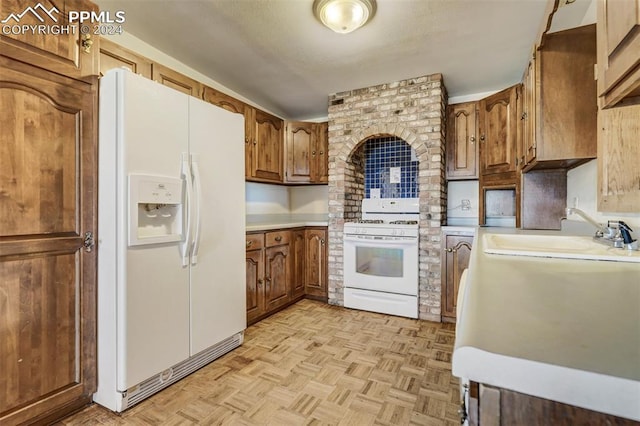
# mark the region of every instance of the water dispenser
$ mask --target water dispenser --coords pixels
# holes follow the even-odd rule
[[[129,246],[175,242],[182,240],[183,228],[183,199],[182,195],[183,183],[181,179],[162,176],[135,174],[129,174],[129,223],[128,234]]]

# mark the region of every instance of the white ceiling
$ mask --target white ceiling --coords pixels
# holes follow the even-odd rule
[[[124,30],[261,106],[287,119],[308,119],[327,116],[327,96],[332,93],[441,72],[450,97],[497,90],[520,81],[532,46],[542,22],[547,0],[377,0],[377,12],[370,24],[350,34],[336,34],[321,25],[312,14],[313,0],[95,0],[102,10],[125,10]]]

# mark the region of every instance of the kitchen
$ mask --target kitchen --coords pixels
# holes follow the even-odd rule
[[[327,115],[319,119],[309,119],[303,115],[301,122],[285,122],[252,104],[251,121],[259,123],[244,134],[254,134],[253,142],[272,137],[293,144],[300,142],[318,143],[325,138],[322,122],[329,120],[328,150],[319,145],[315,151],[328,153],[327,172],[315,170],[312,178],[320,185],[296,186],[273,185],[265,182],[293,179],[295,173],[285,174],[283,169],[259,158],[246,165],[245,205],[249,235],[258,235],[252,248],[261,260],[270,249],[277,261],[282,261],[286,254],[284,249],[295,251],[293,243],[283,244],[295,234],[304,241],[309,237],[314,244],[303,244],[301,248],[314,247],[316,254],[307,253],[307,258],[326,259],[326,264],[320,263],[316,275],[302,280],[305,285],[314,281],[324,284],[304,286],[297,295],[316,292],[316,298],[327,300],[331,306],[347,305],[342,278],[343,268],[343,227],[347,222],[366,218],[361,201],[368,192],[370,198],[375,185],[367,181],[364,159],[374,155],[374,148],[368,149],[359,142],[387,134],[400,136],[414,151],[409,153],[419,159],[416,182],[419,189],[419,206],[415,220],[419,222],[419,281],[417,309],[420,320],[440,322],[443,318],[440,276],[442,247],[440,242],[441,226],[448,215],[448,224],[477,225],[482,209],[491,205],[480,185],[487,184],[498,190],[509,190],[511,183],[504,185],[481,174],[480,180],[449,180],[448,193],[445,179],[443,119],[446,105],[478,101],[493,95],[489,93],[448,98],[445,86],[448,74],[440,75],[438,70],[432,74],[386,83],[379,81],[367,89],[372,105],[374,97],[388,103],[377,110],[368,104],[361,83],[354,83],[349,87],[357,89],[337,91],[330,95]],[[103,47],[115,57],[139,66],[136,73],[157,72],[159,77],[154,79],[173,87],[192,91],[202,98],[231,111],[249,100],[238,101],[233,92],[223,91],[215,81],[192,70],[139,39],[125,33],[121,36],[109,37]],[[570,169],[558,191],[554,189],[555,199],[548,211],[575,205],[600,221],[623,220],[633,228],[638,227],[637,191],[618,197],[619,189],[613,188],[609,203],[619,203],[620,209],[599,208],[602,172],[597,170],[603,163],[598,159]],[[434,115],[419,123],[413,123],[411,107],[392,106],[400,92],[408,93]],[[276,311],[298,299],[281,287],[280,295],[275,294],[270,305]],[[511,211],[499,218],[527,221],[526,213],[535,207],[525,208],[519,213],[520,203],[511,202]],[[26,53],[15,44],[7,43],[6,57],[26,58]],[[75,84],[78,97],[96,96],[94,84],[87,93],[86,86]],[[618,121],[633,120],[621,112],[622,107],[607,110]],[[276,146],[265,157],[282,158],[287,146]],[[259,320],[271,313],[261,308],[249,322],[257,321],[257,327],[264,323]],[[384,111],[401,119],[403,125],[383,121]],[[97,129],[91,126],[91,115],[86,115],[84,138]],[[521,190],[523,203],[527,202],[526,183],[513,191],[519,196]],[[57,64],[56,72],[64,75],[73,66]],[[633,165],[637,160],[632,147],[624,154]],[[411,176],[387,176],[387,183],[393,185],[391,179],[412,180]],[[558,9],[556,17],[560,16],[574,5]],[[595,22],[595,5],[589,6],[594,18],[587,23]],[[273,215],[269,224],[262,222],[265,215]],[[320,272],[327,274],[324,281],[317,281]],[[88,320],[86,333],[95,325]],[[60,77],[54,77],[55,84],[63,84]],[[90,273],[90,261],[83,270]],[[291,235],[285,231],[295,224]],[[599,214],[599,210],[618,213]],[[272,278],[270,274],[255,279]],[[606,102],[616,103],[621,99],[613,99]],[[92,298],[90,288],[85,297]],[[45,79],[38,71],[35,76]],[[95,40],[96,46],[104,40]],[[358,110],[358,115],[348,113]],[[24,233],[38,234],[46,231]],[[106,62],[101,59],[100,68]]]

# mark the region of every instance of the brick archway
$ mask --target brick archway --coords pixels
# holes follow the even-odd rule
[[[329,123],[329,304],[343,305],[343,264],[342,235],[344,222],[354,215],[359,207],[359,200],[353,197],[354,188],[358,186],[358,172],[354,164],[354,156],[363,142],[373,137],[389,135],[402,139],[414,149],[419,162],[419,172],[418,181],[420,190],[419,313],[421,319],[440,321],[440,228],[446,209],[446,187],[444,177],[444,122],[446,102],[446,94],[440,74],[428,76],[330,95]]]

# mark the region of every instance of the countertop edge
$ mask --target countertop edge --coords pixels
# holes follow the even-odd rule
[[[492,353],[468,346],[456,346],[452,357],[452,374],[457,377],[462,377],[476,382],[507,389],[537,397],[556,401],[624,418],[640,421],[640,407],[637,403],[640,398],[640,382],[628,379],[554,365]],[[607,392],[601,391],[607,388]]]

